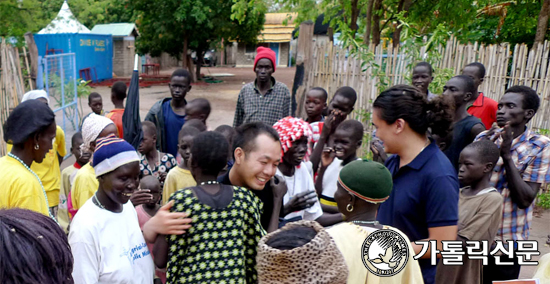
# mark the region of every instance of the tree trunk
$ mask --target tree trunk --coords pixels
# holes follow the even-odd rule
[[[539,14],[536,33],[535,39],[535,43],[543,43],[546,35],[546,31],[548,27],[549,16],[550,12],[550,0],[544,0]]]
[[[196,68],[196,79],[198,82],[201,78],[201,73],[200,73],[204,56],[204,52],[202,50],[198,49],[197,51],[196,49],[197,64],[195,68]]]
[[[404,17],[405,16],[406,17],[410,8],[412,4],[412,0],[401,0],[399,3],[398,8],[398,12],[396,13],[400,13],[401,11],[405,11]],[[394,48],[398,47],[400,43],[400,36],[402,29],[403,28],[397,27],[393,34],[392,40]]]
[[[334,33],[333,28],[329,27],[328,26],[327,32],[328,38],[329,36],[329,40],[332,44],[334,40]]]
[[[380,11],[382,7],[382,0],[374,0],[374,3],[372,19],[372,42],[373,42],[375,46],[379,45],[381,40],[380,20],[380,16],[378,12],[379,11]]]
[[[298,117],[305,117],[305,111],[304,107],[305,99],[305,89],[307,86],[308,75],[310,71],[312,59],[312,55],[314,23],[311,21],[307,21],[300,24],[299,34],[297,44],[296,68],[292,90],[292,115],[298,114]]]
[[[358,0],[352,0],[351,7],[351,17],[350,28],[354,33],[354,39],[355,37],[355,32],[356,32],[358,28],[357,21],[359,13],[358,4]]]
[[[182,64],[183,68],[187,68],[188,64],[187,59],[188,61],[188,55],[187,57],[188,51],[188,39],[187,35],[184,35],[183,53],[182,60]],[[191,72],[193,70],[187,70]]]
[[[367,5],[366,20],[366,25],[365,32],[363,38],[363,40],[364,44],[368,45],[370,44],[370,40],[372,25],[372,14],[375,0],[369,0]]]

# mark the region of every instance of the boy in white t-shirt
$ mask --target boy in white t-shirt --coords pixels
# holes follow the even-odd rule
[[[312,132],[309,124],[301,119],[291,117],[287,117],[278,121],[273,127],[278,133],[281,141],[283,158],[278,167],[276,175],[280,178],[284,178],[287,188],[287,192],[283,198],[284,207],[281,216],[284,219],[282,223],[303,220],[317,221],[324,226],[329,226],[337,223],[343,220],[341,215],[328,216],[324,214],[314,188],[311,166],[310,162],[303,162],[308,159],[309,153],[308,146],[311,141]]]
[[[337,205],[334,199],[334,195],[337,189],[337,180],[341,169],[350,162],[358,159],[356,152],[360,147],[362,143],[363,131],[363,126],[361,122],[354,120],[346,120],[339,125],[329,139],[329,145],[324,150],[321,159],[321,166],[316,177],[315,186],[316,191],[320,198],[321,205],[324,212],[335,214],[340,214],[338,210]]]

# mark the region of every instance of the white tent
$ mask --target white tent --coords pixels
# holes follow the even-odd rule
[[[89,29],[80,23],[72,13],[66,1],[65,0],[58,14],[55,19],[50,22],[47,26],[38,32],[38,34],[47,34],[70,33],[90,33]]]

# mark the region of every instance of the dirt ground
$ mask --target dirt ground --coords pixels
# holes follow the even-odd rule
[[[192,89],[187,95],[188,100],[200,97],[207,98],[210,102],[212,107],[212,111],[207,121],[207,125],[209,129],[214,129],[220,125],[232,125],[233,121],[236,102],[239,92],[243,85],[254,80],[256,76],[251,68],[231,68],[214,67],[210,68],[202,68],[202,73],[206,76],[213,76],[217,79],[224,81],[220,83],[203,85],[193,85]],[[548,234],[550,234],[550,211],[546,210],[540,217],[534,217],[530,234],[530,239],[538,241],[541,256],[550,252],[550,246],[545,244]],[[146,88],[140,88],[140,115],[142,120],[144,119],[151,106],[160,99],[170,96],[168,86],[153,86]],[[279,81],[284,82],[291,90],[295,71],[295,68],[280,68],[274,73],[274,77]],[[102,95],[103,99],[104,109],[109,110],[114,107],[110,100],[110,88],[106,87],[97,87],[92,90]],[[531,278],[534,274],[536,267],[532,266],[523,266],[520,274],[520,278],[525,279]],[[83,103],[84,114],[91,112],[86,99]],[[69,158],[63,163],[62,168],[74,163],[74,158]],[[171,74],[175,69],[162,70],[161,74]],[[233,76],[222,76],[230,73]],[[537,260],[540,256],[535,257]]]
[[[206,68],[201,69],[204,76],[209,76],[221,74],[213,77],[224,82],[204,85],[202,84],[193,85],[191,90],[186,97],[188,101],[197,98],[202,97],[209,100],[212,107],[212,111],[207,121],[208,128],[213,129],[222,124],[232,125],[236,103],[239,92],[243,85],[252,81],[256,78],[252,68],[222,68],[218,67]],[[151,86],[153,87],[140,88],[140,114],[142,121],[151,107],[151,106],[160,99],[170,96],[168,86]],[[274,73],[274,77],[291,88],[295,71],[295,68],[280,68]],[[110,100],[110,88],[106,87],[97,87],[92,90],[102,95],[103,99],[104,109],[109,110],[114,107]],[[87,105],[87,101],[83,101],[85,115],[92,111]],[[170,75],[175,69],[163,70],[160,73]],[[223,75],[233,75],[231,76],[221,76]]]

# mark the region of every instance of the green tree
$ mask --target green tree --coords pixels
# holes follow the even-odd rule
[[[254,44],[265,20],[265,12],[266,8],[263,2],[252,0],[189,0],[185,1],[171,0],[162,1],[148,0],[134,0],[127,3],[138,13],[137,22],[141,35],[138,39],[137,48],[139,53],[149,53],[153,56],[159,56],[163,51],[179,58],[182,53],[185,67],[189,49],[196,51],[198,63],[196,67],[197,78],[200,78],[200,69],[204,54],[208,49],[220,43],[222,39]]]
[[[17,38],[20,43],[24,33],[30,30],[34,31],[38,28],[36,20],[40,5],[37,0],[22,0],[18,1],[14,0],[0,0],[0,37],[10,37],[12,36]]]
[[[124,22],[134,22],[136,18],[134,11],[128,8],[128,1],[124,0],[72,0],[68,2],[71,10],[79,22],[91,29],[97,24]],[[62,5],[64,0],[43,0],[41,3],[41,8],[42,14],[41,21],[42,27],[46,26],[51,20],[55,19]]]

